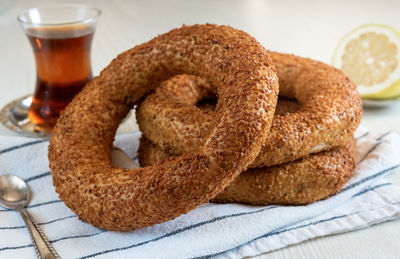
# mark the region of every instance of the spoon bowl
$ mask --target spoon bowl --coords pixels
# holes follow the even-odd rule
[[[15,210],[19,210],[23,208],[27,205],[30,200],[31,194],[29,187],[24,180],[15,175],[7,174],[0,176],[0,203],[4,206]]]

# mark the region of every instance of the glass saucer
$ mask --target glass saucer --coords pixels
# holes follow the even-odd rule
[[[397,99],[378,100],[370,99],[362,99],[362,103],[364,108],[384,108],[400,102],[400,98],[395,98]]]
[[[14,100],[3,107],[0,112],[0,120],[3,125],[9,129],[21,135],[29,137],[40,138],[50,138],[51,134],[42,131],[35,125],[30,122],[28,118],[28,110],[30,105],[32,101],[32,95],[28,95]]]

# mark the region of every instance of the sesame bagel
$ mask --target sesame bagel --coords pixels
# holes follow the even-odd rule
[[[257,41],[246,33],[227,26],[207,25],[182,26],[122,53],[81,91],[62,113],[55,127],[50,142],[48,155],[53,183],[61,200],[83,220],[101,228],[124,231],[133,230],[170,220],[197,207],[213,198],[219,193],[257,157],[262,145],[266,141],[277,101],[278,83],[276,72],[268,53]],[[110,156],[116,130],[121,121],[139,100],[165,80],[174,75],[182,73],[198,75],[208,81],[218,95],[217,110],[214,114],[214,120],[201,144],[184,155],[159,165],[130,170],[112,167]]]
[[[241,173],[226,189],[210,201],[220,203],[243,203],[255,205],[302,205],[311,203],[328,197],[337,193],[352,175],[355,165],[355,146],[356,141],[352,140],[346,145],[310,155],[294,161],[279,165],[269,167],[251,168]],[[143,137],[140,140],[138,152],[139,161],[141,166],[147,166],[161,163],[173,157]]]
[[[261,152],[249,167],[254,168],[281,164],[301,158],[311,154],[345,145],[353,138],[353,134],[360,122],[362,111],[361,99],[355,85],[340,71],[330,66],[317,61],[286,54],[271,52],[271,58],[277,70],[279,81],[279,96],[297,100],[299,108],[296,112],[275,115],[268,137],[264,143]],[[136,116],[139,127],[146,138],[168,153],[178,155],[188,152],[199,147],[207,135],[215,116],[213,111],[204,111],[196,107],[204,100],[220,98],[219,93],[215,92],[209,80],[197,77],[184,75],[179,75],[165,82],[151,94],[146,97],[137,108]],[[214,111],[219,111],[218,104]]]

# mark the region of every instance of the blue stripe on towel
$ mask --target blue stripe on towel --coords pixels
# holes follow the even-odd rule
[[[38,179],[45,177],[50,176],[50,171],[47,171],[47,172],[37,175],[30,177],[25,179],[26,182],[28,182]]]
[[[376,140],[381,140],[388,135],[392,133],[392,131],[389,131],[385,133],[380,136],[381,137],[376,138]]]
[[[55,243],[60,241],[68,239],[72,239],[88,237],[96,236],[97,235],[105,232],[109,232],[106,230],[101,230],[101,231],[89,234],[80,235],[68,236],[60,238],[54,240],[50,240],[51,243]],[[21,248],[33,247],[33,244],[29,244],[29,245],[16,246],[10,247],[6,247],[0,248],[0,251],[10,250],[23,249]]]
[[[375,174],[369,176],[362,179],[357,182],[353,183],[339,191],[339,193],[341,193],[351,189],[365,182],[376,178],[386,173],[399,167],[400,165],[400,164],[398,164],[396,165],[391,167],[383,170]]]
[[[368,134],[369,136],[369,133],[371,132],[367,131],[361,135],[357,137],[356,136],[356,140],[359,140],[367,136]]]
[[[387,183],[380,184],[372,187],[369,187],[353,195],[352,198],[359,196],[367,192],[372,191],[379,188],[389,185],[391,185],[393,184],[389,182]]]
[[[59,218],[45,222],[38,223],[38,225],[45,225],[50,224],[56,222],[57,222],[71,218],[77,218],[78,216],[74,214],[74,215],[67,216],[65,217]],[[25,224],[20,226],[3,227],[0,227],[0,230],[6,230],[15,229],[19,229],[26,228]]]
[[[68,236],[56,239],[51,241],[53,243],[55,243],[63,240],[70,239],[75,239],[79,238],[90,237],[98,235],[109,231],[107,230],[99,230],[101,231],[89,234],[80,235]]]
[[[62,202],[60,199],[55,199],[57,200],[46,201],[48,202],[43,202],[35,204],[28,206],[26,207],[29,208],[33,208],[45,205],[49,205],[50,204]],[[11,209],[6,208],[1,210],[0,211],[1,212],[16,211]]]
[[[42,139],[44,140],[40,140],[29,142],[22,144],[14,146],[1,150],[0,151],[0,155],[8,152],[14,151],[14,150],[29,146],[41,143],[48,141],[47,139]]]

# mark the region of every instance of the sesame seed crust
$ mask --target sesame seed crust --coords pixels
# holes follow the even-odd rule
[[[48,158],[54,185],[61,200],[83,220],[101,228],[124,231],[134,230],[170,220],[197,207],[213,198],[220,192],[245,168],[255,159],[267,137],[277,101],[278,81],[275,69],[266,50],[253,38],[246,33],[229,27],[208,24],[182,27],[161,35],[148,42],[135,47],[121,54],[80,92],[62,113],[53,132],[49,147]],[[197,75],[208,80],[219,97],[218,108],[213,125],[198,148],[180,157],[159,165],[131,170],[112,167],[110,155],[115,133],[120,122],[141,98],[159,85],[161,81],[182,73]]]
[[[249,167],[254,168],[281,164],[301,158],[313,153],[344,145],[352,139],[354,132],[360,123],[362,112],[361,98],[354,83],[340,71],[326,64],[309,59],[270,51],[271,58],[277,70],[279,81],[279,96],[296,99],[301,107],[294,113],[275,114],[270,132],[259,154]],[[136,110],[136,118],[140,129],[146,138],[168,153],[179,155],[197,148],[203,141],[214,120],[215,114],[211,111],[205,112],[196,107],[196,103],[216,94],[219,99],[219,94],[212,91],[209,81],[191,76],[179,75],[162,83],[162,85],[144,99]]]

